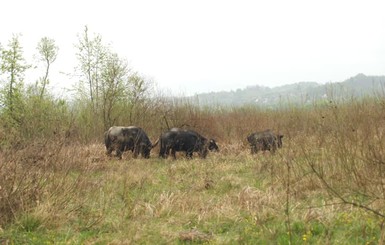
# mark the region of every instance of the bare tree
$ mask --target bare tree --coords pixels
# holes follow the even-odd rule
[[[93,39],[89,36],[88,27],[86,26],[83,34],[79,38],[79,42],[76,46],[78,50],[76,54],[79,61],[79,68],[81,77],[86,80],[80,80],[83,86],[81,86],[81,92],[87,94],[91,102],[92,108],[95,114],[97,111],[99,106],[98,102],[100,94],[101,73],[106,61],[109,51],[107,47],[102,44],[102,39],[100,35],[96,35]],[[84,87],[85,86],[88,87],[88,91],[84,91]]]
[[[144,105],[147,98],[147,94],[151,85],[151,84],[136,72],[135,72],[130,75],[128,79],[127,90],[127,99],[129,111],[129,117],[130,123],[134,123],[134,119],[146,114],[146,110],[149,109],[144,106]]]
[[[104,68],[102,74],[102,80],[101,87],[103,111],[104,129],[106,129],[115,123],[120,113],[114,113],[119,104],[125,99],[125,92],[127,88],[124,86],[127,79],[129,73],[129,69],[126,62],[119,58],[117,54],[110,54],[107,60]]]
[[[125,114],[129,116],[128,120],[132,124],[134,116],[138,114],[133,112],[144,99],[149,86],[148,82],[136,73],[131,71],[125,59],[122,59],[118,54],[111,51],[110,47],[103,44],[102,39],[100,35],[94,35],[94,37],[90,37],[87,26],[84,32],[79,38],[77,57],[79,62],[78,71],[80,71],[81,79],[79,82],[79,93],[90,102],[92,113],[86,115],[92,115],[91,122],[85,122],[95,128],[93,130],[104,128],[104,130],[123,119]],[[94,122],[100,122],[103,118],[103,126],[98,125]]]

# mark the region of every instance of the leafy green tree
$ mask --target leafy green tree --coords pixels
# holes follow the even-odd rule
[[[9,40],[8,48],[3,49],[1,52],[1,58],[0,69],[5,80],[3,85],[1,101],[6,112],[8,113],[9,117],[12,121],[20,124],[21,116],[22,118],[23,103],[22,96],[24,85],[23,83],[25,71],[31,66],[27,65],[25,60],[23,57],[23,50],[20,44],[18,35],[14,35],[10,41]]]
[[[51,64],[56,60],[59,48],[56,45],[54,40],[47,37],[43,37],[40,41],[37,46],[38,56],[39,61],[45,63],[45,74],[41,77],[37,83],[40,88],[40,98],[43,98],[44,92],[45,94],[46,87],[49,83],[49,72]]]

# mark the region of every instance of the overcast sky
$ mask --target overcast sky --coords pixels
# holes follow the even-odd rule
[[[342,81],[359,73],[370,75],[385,75],[385,0],[324,0],[320,1],[304,0],[282,0],[256,1],[196,0],[192,1],[174,0],[121,0],[68,0],[64,1],[46,0],[14,0],[0,2],[0,42],[4,48],[14,34],[22,33],[21,44],[24,48],[26,59],[30,61],[40,39],[46,36],[55,40],[60,49],[57,61],[53,64],[51,77],[55,86],[69,86],[69,79],[58,72],[73,72],[75,51],[74,45],[78,40],[77,36],[88,26],[90,33],[97,33],[101,35],[105,43],[110,43],[113,50],[128,61],[131,67],[156,83],[159,88],[178,94],[190,94],[213,91],[227,91],[252,85],[262,85],[271,87],[303,81],[330,82]]]

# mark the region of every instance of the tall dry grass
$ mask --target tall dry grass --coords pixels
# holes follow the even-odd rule
[[[99,160],[91,155],[85,146],[74,143],[67,137],[57,135],[58,138],[54,140],[41,140],[37,139],[31,144],[15,150],[11,149],[0,152],[0,225],[3,226],[9,224],[18,219],[25,214],[33,213],[35,209],[45,214],[42,222],[46,222],[48,218],[54,221],[57,214],[71,205],[72,200],[82,196],[81,191],[87,183],[86,179],[83,176],[95,171],[95,166],[91,164],[94,160]],[[80,204],[76,204],[71,210],[67,210],[68,214],[77,209]],[[74,152],[74,148],[79,150]]]
[[[195,159],[189,161],[180,156],[177,161],[157,159],[156,148],[151,155],[151,159],[132,159],[131,153],[124,153],[122,162],[106,157],[101,134],[94,144],[80,144],[76,135],[59,134],[55,140],[38,140],[18,150],[7,149],[0,153],[0,226],[11,231],[15,225],[19,231],[35,231],[55,230],[58,234],[64,230],[71,231],[67,238],[57,241],[70,243],[95,242],[136,243],[161,241],[165,243],[194,240],[209,241],[216,243],[265,242],[296,243],[311,239],[316,243],[326,242],[337,243],[343,236],[351,242],[370,241],[382,242],[385,207],[384,159],[385,155],[384,142],[385,103],[383,99],[364,99],[343,103],[329,102],[306,108],[289,108],[273,110],[256,109],[252,107],[216,109],[181,108],[167,112],[168,123],[176,126],[187,124],[207,137],[216,137],[221,149],[220,153],[210,153],[207,160]],[[276,154],[262,153],[252,156],[246,143],[247,133],[268,128],[283,134],[283,147]],[[158,136],[159,128],[145,127],[153,140]],[[75,232],[89,232],[82,238]]]

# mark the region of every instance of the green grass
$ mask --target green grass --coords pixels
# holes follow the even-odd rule
[[[329,244],[374,244],[379,241],[381,234],[381,221],[379,217],[347,205],[324,205],[334,201],[316,181],[315,176],[302,171],[307,168],[301,156],[293,155],[289,201],[289,211],[287,216],[287,170],[286,163],[290,154],[289,149],[282,149],[279,154],[272,155],[268,153],[251,156],[246,152],[225,155],[211,153],[205,161],[198,158],[187,160],[183,158],[162,160],[155,157],[148,159],[131,159],[129,155],[121,161],[109,159],[103,155],[103,145],[94,149],[100,160],[87,168],[77,166],[75,170],[77,174],[68,173],[66,186],[76,186],[76,190],[65,189],[54,196],[47,192],[35,207],[17,217],[13,223],[0,230],[0,241],[13,244],[107,244],[111,243],[146,244]]]

